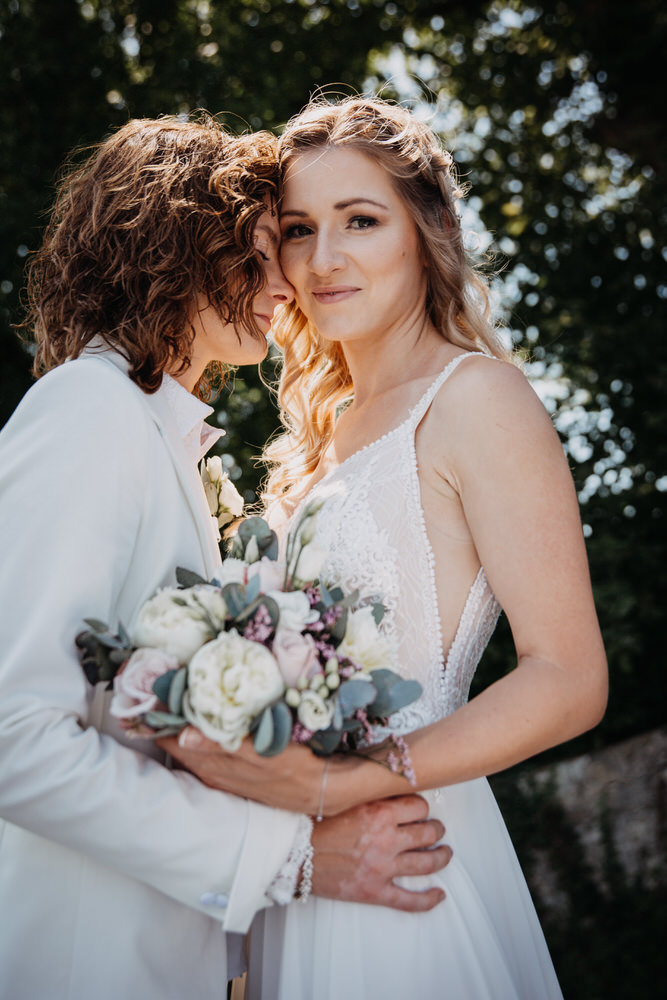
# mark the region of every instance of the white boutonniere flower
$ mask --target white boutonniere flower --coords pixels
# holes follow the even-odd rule
[[[223,470],[221,458],[217,456],[202,460],[200,467],[201,476],[210,512],[215,519],[219,529],[224,527],[242,514],[243,510],[243,499],[231,481],[227,472]]]

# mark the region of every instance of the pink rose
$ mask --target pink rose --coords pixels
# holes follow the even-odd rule
[[[285,574],[285,564],[280,561],[272,560],[266,557],[265,556],[248,567],[248,579],[258,574],[260,579],[260,591],[263,593],[276,590],[282,590]]]
[[[304,635],[290,629],[278,627],[272,646],[272,652],[278,664],[285,683],[289,687],[294,687],[300,678],[304,677],[308,679],[321,669],[319,663],[315,643],[313,637],[309,635]]]
[[[114,679],[114,692],[109,710],[111,715],[120,719],[130,719],[156,709],[159,700],[152,689],[154,681],[171,669],[178,669],[179,664],[177,659],[159,650],[151,648],[140,648],[133,653],[122,670]]]

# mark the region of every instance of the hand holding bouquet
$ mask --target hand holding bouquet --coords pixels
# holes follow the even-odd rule
[[[256,752],[269,757],[283,751],[290,741],[309,745],[316,754],[361,750],[376,741],[377,727],[385,726],[391,715],[420,697],[421,686],[382,666],[389,658],[388,642],[377,627],[385,610],[381,604],[364,604],[358,592],[345,595],[339,587],[327,587],[319,577],[325,554],[314,542],[318,504],[308,505],[287,541],[284,558],[279,558],[277,537],[262,518],[252,517],[242,522],[217,579],[209,583],[186,570],[177,570],[178,588],[163,588],[140,608],[131,636],[121,627],[115,636],[102,621],[86,620],[89,629],[76,637],[82,663],[90,682],[109,681],[114,691],[110,710],[126,729],[145,736],[171,736],[190,723],[228,751],[236,750],[246,736],[252,733]],[[410,778],[409,760],[389,754],[393,766]],[[397,737],[394,744],[402,751],[405,743]]]

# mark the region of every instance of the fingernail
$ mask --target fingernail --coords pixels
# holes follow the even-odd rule
[[[181,731],[178,738],[178,743],[181,748],[191,750],[199,749],[203,743],[203,736],[196,728],[188,726]]]

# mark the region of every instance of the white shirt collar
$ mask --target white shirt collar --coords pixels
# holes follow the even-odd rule
[[[171,376],[164,374],[162,384],[158,391],[163,394],[173,416],[185,449],[196,465],[208,451],[225,433],[223,429],[212,427],[204,422],[214,412],[213,408],[198,399]]]

